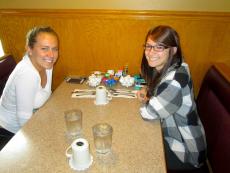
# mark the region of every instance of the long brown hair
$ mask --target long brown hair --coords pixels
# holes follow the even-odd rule
[[[174,64],[177,69],[180,65],[181,67],[182,59],[182,53],[181,49],[179,36],[177,32],[172,28],[168,26],[161,25],[156,27],[149,30],[146,36],[145,41],[146,43],[148,39],[150,39],[155,42],[164,44],[165,45],[169,47],[170,47],[169,56],[167,63],[164,66],[161,71],[157,71],[155,67],[150,67],[147,60],[145,55],[145,51],[143,51],[143,54],[141,66],[141,73],[144,79],[146,80],[148,88],[147,93],[147,97],[149,97],[149,98],[154,95],[154,92],[156,87],[160,81],[163,75],[167,72],[168,68],[172,66]],[[177,47],[177,51],[174,55],[173,51],[173,48],[171,47]]]

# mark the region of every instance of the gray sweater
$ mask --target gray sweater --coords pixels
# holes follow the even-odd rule
[[[200,167],[200,164],[203,163],[206,157],[206,144],[205,133],[201,122],[198,116],[196,105],[194,100],[192,82],[188,66],[186,63],[182,63],[181,67],[175,69],[174,67],[170,67],[165,75],[159,84],[156,88],[154,96],[151,97],[148,104],[143,105],[140,109],[141,114],[144,119],[160,119],[162,124],[164,139],[164,141],[167,141],[171,149],[180,160],[185,163],[189,163],[196,167]]]

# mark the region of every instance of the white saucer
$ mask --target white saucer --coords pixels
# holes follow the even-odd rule
[[[94,100],[94,104],[97,105],[105,105],[109,103],[109,100],[108,100],[104,103],[96,103],[96,100]]]
[[[73,161],[72,157],[70,157],[69,162],[70,167],[74,170],[76,170],[81,171],[86,169],[90,167],[90,166],[93,162],[93,157],[94,156],[90,155],[90,162],[86,164],[82,165],[73,165]]]

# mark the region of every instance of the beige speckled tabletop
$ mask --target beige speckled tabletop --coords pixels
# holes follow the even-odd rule
[[[71,98],[71,91],[77,88],[85,87],[85,85],[69,84],[63,82],[55,91],[47,103],[33,115],[31,119],[0,152],[0,172],[16,172],[20,173],[29,172],[27,173],[36,172],[46,173],[61,172],[114,173],[166,173],[166,168],[164,155],[160,122],[156,121],[152,122],[143,120],[139,114],[139,110],[140,104],[137,99],[119,98],[113,98],[107,105],[101,106],[95,106],[93,98]],[[90,168],[84,171],[75,171],[70,168],[65,153],[66,148],[71,144],[66,138],[65,133],[66,128],[63,111],[73,108],[78,108],[82,110],[83,114],[83,137],[87,139],[90,145],[90,151],[93,156],[94,161]],[[93,141],[92,126],[100,122],[108,122],[114,129],[112,145],[112,154],[103,159],[96,154]]]

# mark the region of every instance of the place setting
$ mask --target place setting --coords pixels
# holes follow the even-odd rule
[[[71,97],[74,98],[97,98],[95,97],[101,94],[100,92],[104,92],[108,94],[108,97],[115,97],[132,98],[136,98],[136,94],[137,90],[126,89],[122,89],[108,88],[108,90],[105,86],[101,85],[94,89],[76,89],[72,92]]]
[[[68,140],[71,144],[66,150],[65,154],[67,158],[68,163],[71,169],[81,171],[88,169],[95,160],[98,164],[104,164],[104,166],[110,166],[111,164],[115,164],[116,158],[112,150],[112,140],[113,128],[110,124],[106,123],[98,123],[93,125],[92,129],[93,139],[94,142],[96,161],[93,157],[88,140],[83,136],[82,125],[83,118],[81,110],[77,109],[71,109],[73,110],[68,110],[64,112],[64,117],[66,125],[66,136]]]
[[[116,73],[112,70],[108,70],[107,73],[102,72],[98,71],[93,72],[88,78],[87,82],[85,83],[90,87],[83,89],[76,89],[71,93],[71,97],[74,98],[95,98],[95,100],[96,100],[100,99],[105,101],[93,101],[97,105],[104,105],[108,103],[113,97],[130,98],[137,98],[136,94],[138,90],[142,87],[143,79],[139,76],[141,75],[134,75],[133,77],[130,75],[126,74],[126,76],[123,76],[122,70],[118,70]]]

